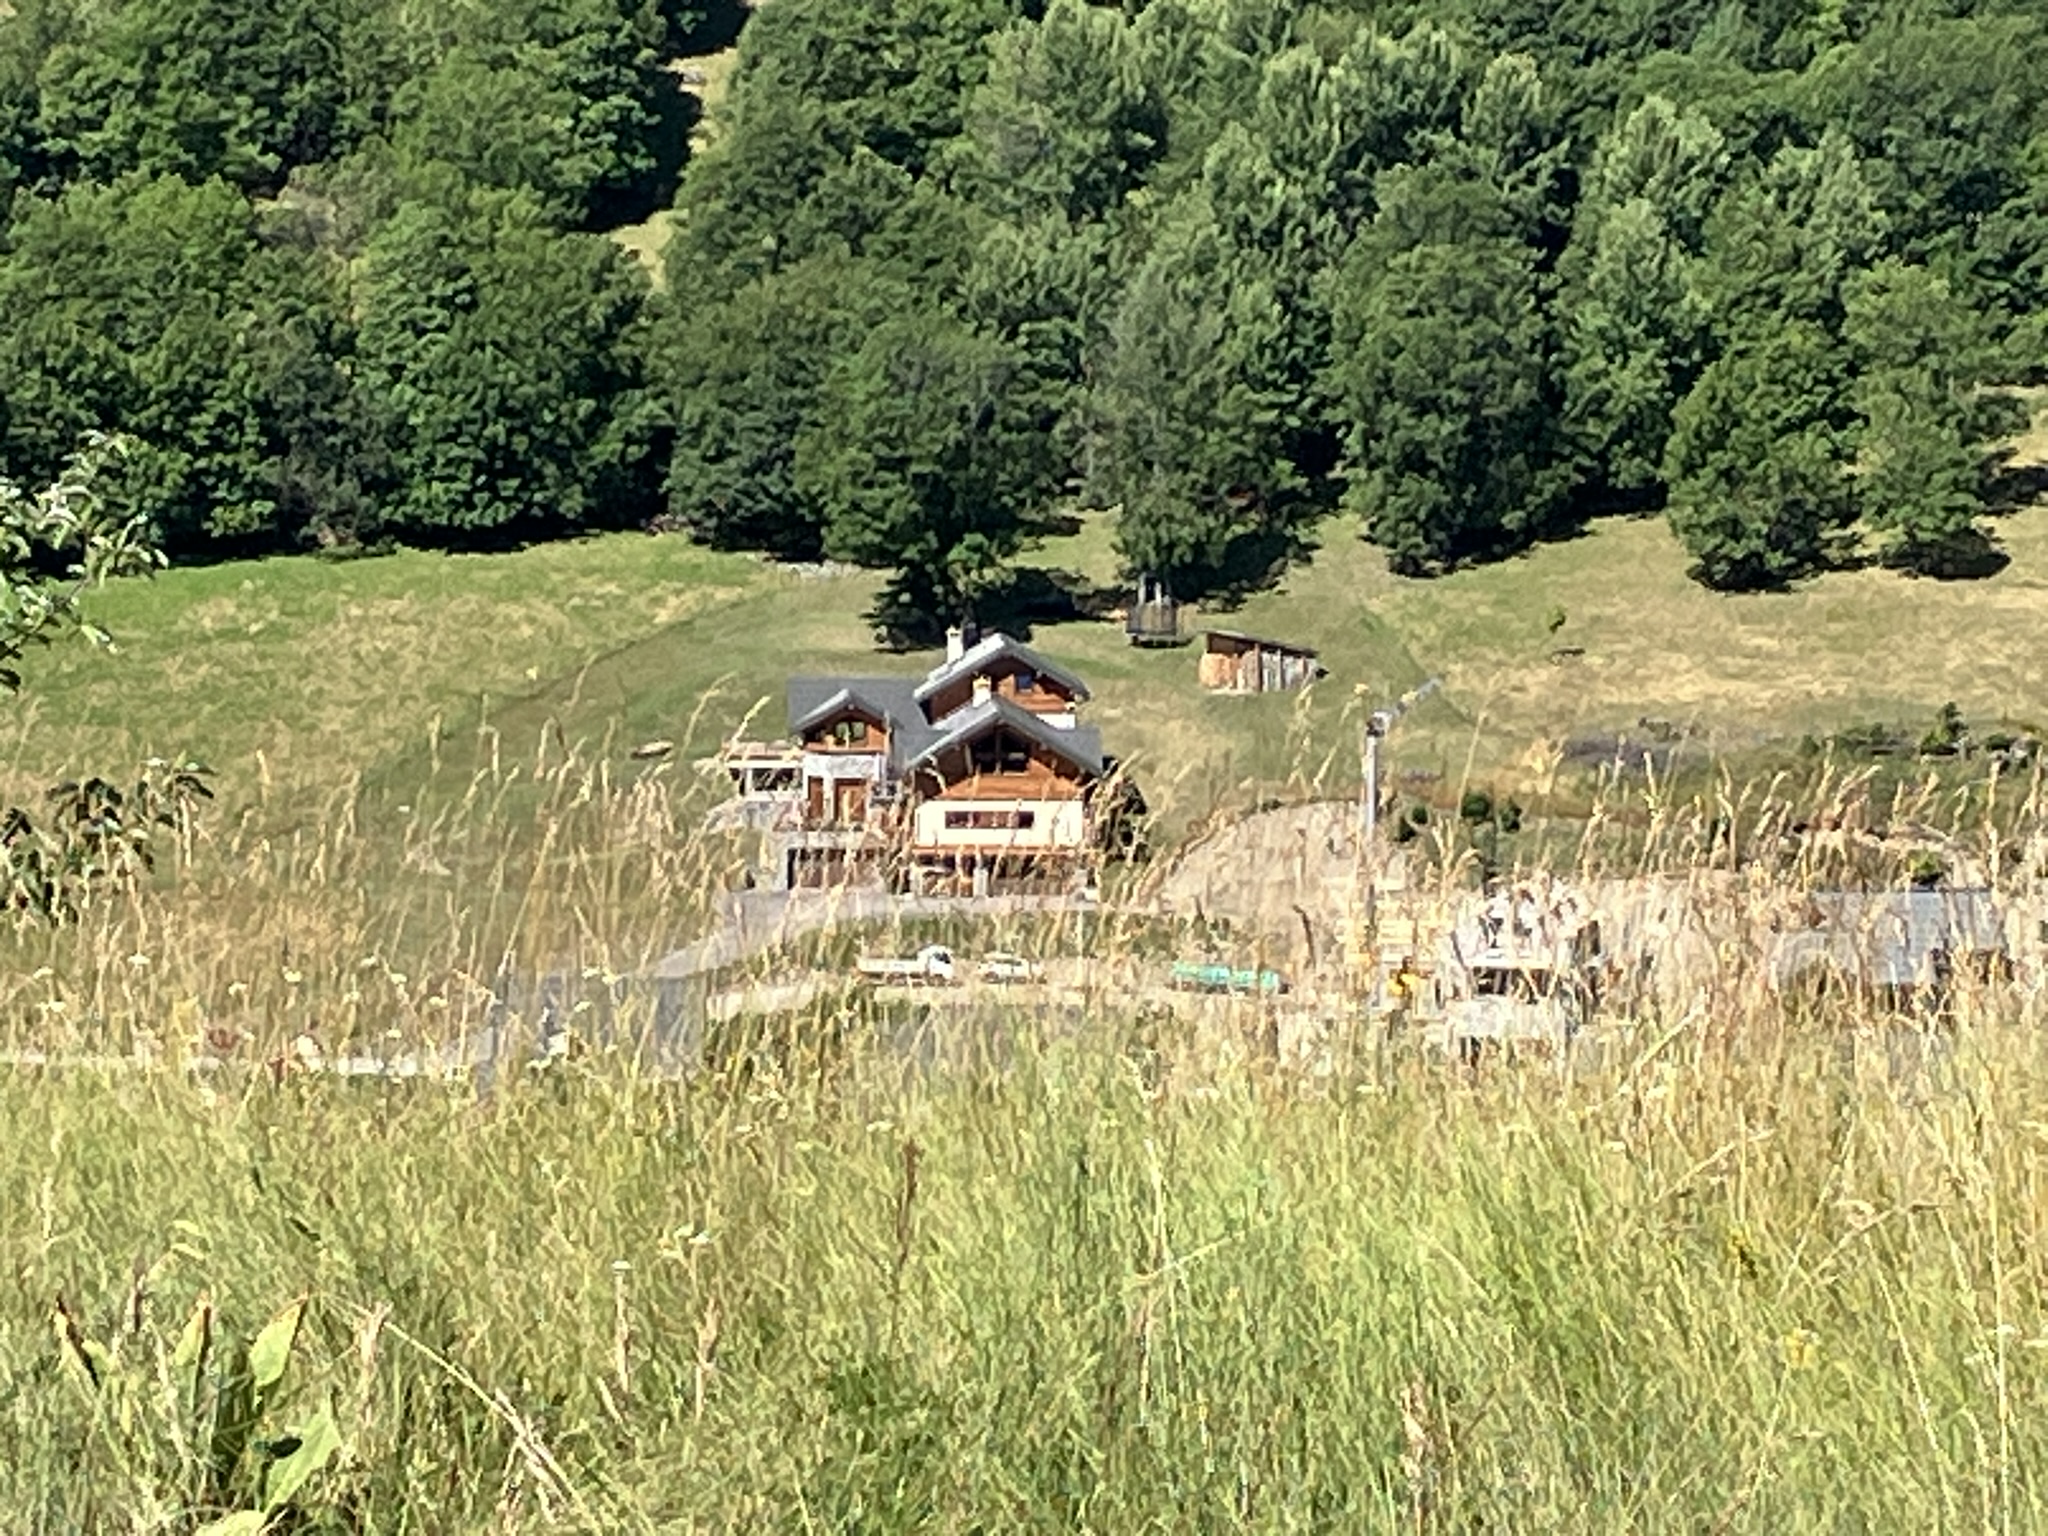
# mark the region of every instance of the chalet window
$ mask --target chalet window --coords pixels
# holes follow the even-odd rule
[[[945,816],[945,826],[948,831],[981,830],[1015,831],[1030,830],[1035,826],[1036,814],[1031,810],[1007,810],[997,811],[975,810],[949,810]]]
[[[840,720],[831,728],[830,739],[840,746],[855,746],[864,744],[868,740],[869,726],[865,720]]]
[[[1006,732],[996,731],[975,741],[968,747],[971,770],[977,774],[1023,774],[1030,770],[1029,744]]]
[[[1019,696],[1033,694],[1037,689],[1037,680],[1034,672],[1027,669],[1018,671],[1015,677],[1015,691]]]

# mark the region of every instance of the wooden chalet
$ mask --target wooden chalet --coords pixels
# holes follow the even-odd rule
[[[1089,689],[1073,672],[1006,635],[994,634],[970,647],[954,631],[945,660],[923,677],[795,677],[787,685],[794,774],[775,778],[781,810],[771,827],[772,876],[777,886],[816,886],[858,881],[886,881],[918,889],[990,890],[999,885],[1060,885],[1081,879],[1096,844],[1092,795],[1109,771],[1097,731],[1077,720]],[[749,762],[751,792],[761,794],[758,762]]]

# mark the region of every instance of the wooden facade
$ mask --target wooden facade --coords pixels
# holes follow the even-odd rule
[[[880,712],[858,704],[852,704],[813,724],[801,736],[805,751],[815,753],[885,754],[888,750],[889,727]]]
[[[1042,745],[997,729],[981,740],[943,755],[923,770],[924,787],[931,798],[996,800],[1052,798],[1063,799],[1080,798],[1085,784],[1082,768]]]
[[[942,720],[988,696],[999,697],[1031,713],[1048,716],[1071,716],[1080,702],[1066,682],[1036,672],[1014,658],[1003,658],[990,666],[989,670],[976,676],[961,678],[934,692],[926,702],[933,720]]]
[[[1199,660],[1199,681],[1209,691],[1247,694],[1298,690],[1326,673],[1311,648],[1224,630],[1212,630],[1204,635],[1204,651]]]
[[[800,775],[774,821],[771,857],[777,881],[788,885],[900,880],[916,889],[963,879],[979,890],[999,867],[1005,882],[1024,873],[1057,881],[1077,879],[1094,844],[1089,791],[1105,770],[1097,733],[1077,720],[1087,686],[1064,667],[999,634],[971,647],[950,636],[947,659],[922,678],[792,678],[790,689],[791,732]]]

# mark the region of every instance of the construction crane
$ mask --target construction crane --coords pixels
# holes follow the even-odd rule
[[[1376,834],[1380,795],[1380,745],[1390,728],[1412,707],[1439,689],[1441,678],[1432,677],[1400,697],[1389,706],[1373,711],[1366,719],[1362,733],[1362,766],[1361,853],[1369,852]]]

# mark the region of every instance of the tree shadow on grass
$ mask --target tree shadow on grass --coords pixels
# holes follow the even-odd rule
[[[2011,557],[1993,537],[1979,530],[1971,530],[1907,573],[1938,581],[1977,581],[1996,575],[2011,563]]]
[[[984,634],[998,630],[1021,640],[1029,639],[1038,626],[1106,620],[1133,598],[1136,583],[1119,580],[1101,585],[1073,569],[1014,566],[976,600],[971,621]],[[1292,566],[1308,561],[1318,547],[1307,529],[1293,526],[1245,532],[1231,539],[1213,568],[1168,574],[1168,587],[1181,599],[1221,613],[1235,610],[1252,596],[1275,587]],[[901,574],[886,585],[867,614],[879,647],[895,651],[925,648],[942,641],[950,620],[933,612],[918,584]]]
[[[1987,462],[1983,476],[1982,491],[1986,514],[1996,517],[2008,516],[2048,500],[2048,464],[2013,464],[2014,450],[2008,448],[2000,451]]]
[[[693,22],[677,40],[677,53],[684,58],[697,58],[723,51],[736,45],[754,7],[745,0],[711,0],[707,5],[689,7],[698,13]],[[674,8],[664,5],[664,12],[671,15]]]
[[[1021,639],[1028,639],[1037,626],[1105,620],[1126,597],[1120,585],[1099,585],[1078,572],[1057,568],[1024,567],[1011,572],[1003,585],[984,599],[977,614],[985,629],[997,629]]]
[[[1214,611],[1229,612],[1243,606],[1251,597],[1277,586],[1292,567],[1307,562],[1319,547],[1310,530],[1297,525],[1247,531],[1231,538],[1213,571],[1174,584],[1175,593]]]
[[[605,231],[642,223],[673,205],[690,152],[691,138],[703,116],[701,99],[676,76],[663,71],[651,104],[654,116],[644,140],[652,158],[647,170],[625,185],[604,190],[592,201],[591,229]]]
[[[1029,640],[1039,626],[1101,620],[1124,598],[1120,587],[1101,587],[1075,571],[1021,566],[1011,570],[975,603],[971,623],[983,635],[999,631],[1020,640]],[[932,613],[910,592],[894,582],[882,591],[867,616],[883,649],[894,651],[928,648],[942,641],[950,621]]]
[[[1085,525],[1084,520],[1070,508],[1042,513],[1034,522],[1032,530],[1034,538],[1045,539],[1071,537],[1080,533]]]

